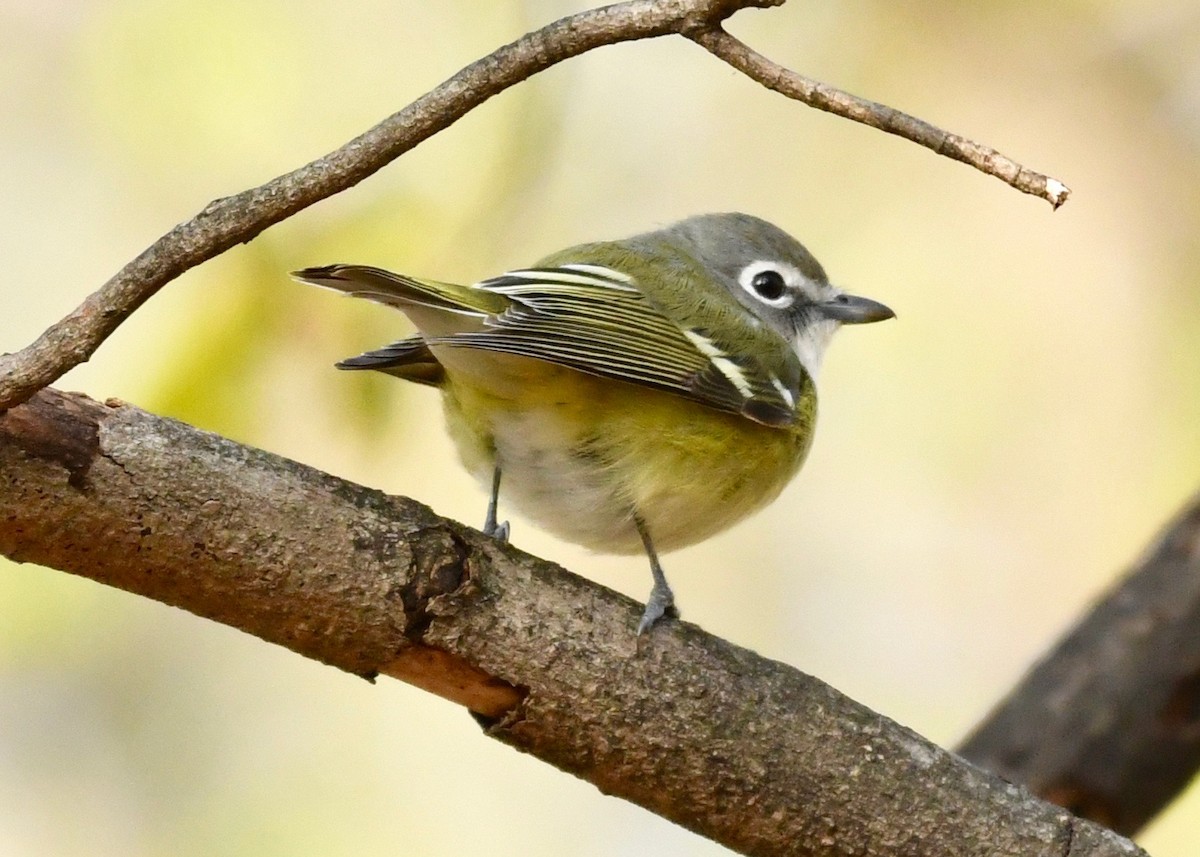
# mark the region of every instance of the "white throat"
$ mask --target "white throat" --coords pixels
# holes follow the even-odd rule
[[[801,364],[815,383],[819,373],[825,352],[829,345],[833,335],[840,325],[836,320],[822,319],[807,324],[801,329],[797,331],[791,343],[794,351]]]

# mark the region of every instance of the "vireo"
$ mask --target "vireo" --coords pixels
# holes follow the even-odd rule
[[[744,213],[698,215],[665,228],[621,240],[579,245],[548,256],[534,265],[466,286],[410,277],[372,267],[339,264],[296,271],[297,279],[394,306],[406,314],[419,332],[380,349],[338,363],[339,368],[376,370],[442,390],[448,430],[467,469],[492,491],[483,532],[506,540],[509,524],[496,521],[499,490],[526,516],[565,539],[604,553],[647,553],[654,583],[638,628],[639,636],[675,606],[656,553],[692,544],[723,530],[775,498],[800,467],[812,442],[817,402],[814,381],[830,338],[840,325],[881,321],[895,314],[882,303],[840,292],[805,247],[775,226]]]

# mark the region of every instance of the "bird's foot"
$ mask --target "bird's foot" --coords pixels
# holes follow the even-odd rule
[[[497,540],[503,543],[509,542],[510,529],[510,525],[508,521],[498,523],[493,519],[486,522],[482,530],[484,534]]]
[[[675,607],[673,593],[663,580],[661,587],[657,581],[646,603],[645,608],[637,629],[637,635],[639,638],[665,616],[675,619],[679,618],[679,610]]]

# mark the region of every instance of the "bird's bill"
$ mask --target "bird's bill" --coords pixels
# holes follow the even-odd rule
[[[836,320],[844,324],[859,324],[881,321],[895,317],[894,311],[884,304],[868,298],[846,294],[840,294],[833,299],[818,304],[821,313],[830,319]]]

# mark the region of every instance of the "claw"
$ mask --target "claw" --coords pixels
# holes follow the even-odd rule
[[[643,614],[637,629],[637,634],[639,638],[665,616],[678,619],[679,613],[674,604],[673,594],[669,587],[658,588],[657,582],[647,601]]]
[[[510,529],[510,525],[508,521],[497,523],[490,523],[486,524],[483,530],[484,534],[497,540],[503,543],[509,542]]]

